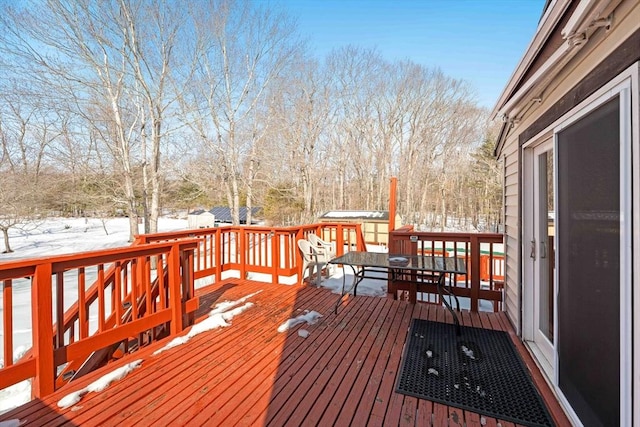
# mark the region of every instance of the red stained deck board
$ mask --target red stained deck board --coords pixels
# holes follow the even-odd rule
[[[227,346],[228,350],[224,357],[218,358],[218,363],[207,378],[196,378],[187,385],[185,392],[186,404],[195,404],[203,407],[195,414],[174,411],[174,415],[162,420],[177,425],[188,423],[198,424],[198,416],[207,419],[214,416],[222,417],[218,413],[223,407],[227,407],[224,413],[228,413],[229,406],[238,406],[242,404],[240,398],[248,393],[253,393],[255,385],[271,375],[279,360],[279,355],[282,351],[287,335],[278,333],[273,337],[277,327],[287,319],[301,313],[297,310],[283,317],[274,314],[272,310],[268,308],[269,316],[256,316],[260,321],[258,326],[253,326],[251,332],[247,334],[246,329],[235,335]],[[290,302],[297,307],[313,304],[313,309],[324,313],[329,305],[326,298],[314,304],[312,300]],[[197,390],[199,394],[194,399],[193,395]]]
[[[270,406],[264,405],[256,405],[249,407],[247,413],[240,418],[240,423],[246,425],[258,425],[263,423],[268,414],[260,412],[260,408],[275,408],[274,412],[281,406],[275,402],[287,402],[296,392],[296,382],[294,377],[298,373],[302,378],[304,373],[312,369],[318,362],[312,357],[338,338],[338,335],[334,334],[335,324],[342,325],[347,325],[353,322],[353,316],[357,314],[360,308],[355,305],[349,307],[341,307],[337,316],[330,314],[312,335],[308,338],[305,347],[291,350],[287,348],[283,354],[283,358],[278,368],[278,377],[276,385],[270,388],[270,395],[264,394],[258,398],[260,402],[272,402]],[[233,415],[228,421],[236,421],[239,417]],[[332,295],[332,303],[335,303],[336,296]],[[287,392],[287,384],[291,384]]]
[[[152,378],[146,377],[143,381],[147,384],[144,388],[139,384],[134,392],[149,396],[145,399],[139,399],[133,404],[124,400],[125,408],[117,408],[115,417],[109,413],[112,405],[104,412],[100,414],[100,419],[91,419],[93,423],[117,424],[124,419],[134,423],[140,418],[146,422],[152,422],[158,419],[168,420],[171,416],[170,412],[177,413],[183,412],[179,407],[196,399],[195,406],[199,406],[201,402],[199,394],[194,394],[200,382],[220,372],[220,363],[214,362],[231,358],[246,345],[239,344],[243,333],[246,339],[257,339],[262,334],[271,335],[271,331],[265,331],[260,318],[251,316],[252,307],[232,320],[232,326],[208,332],[194,337],[188,346],[181,346],[164,352],[157,356],[150,356],[149,362],[157,362]],[[268,310],[281,310],[279,305],[267,303],[263,307]],[[286,309],[281,313],[275,313],[276,317],[288,318],[290,309]],[[282,296],[286,301],[296,295],[283,290]],[[250,300],[262,305],[261,293]],[[242,294],[230,299],[235,299],[256,291],[247,289]],[[191,369],[184,369],[185,359]],[[145,414],[149,409],[153,409],[153,413]],[[156,389],[164,391],[159,396]],[[105,404],[111,404],[111,398]]]
[[[390,350],[394,338],[398,332],[393,328],[401,319],[404,313],[404,307],[396,304],[387,304],[388,308],[383,326],[377,334],[373,346],[374,350],[379,347],[380,351],[370,351],[364,361],[355,381],[349,390],[343,386],[342,393],[337,396],[343,404],[335,420],[335,425],[349,425],[353,423],[357,425],[367,420],[360,414],[368,414],[373,404],[377,388],[382,378],[381,369],[375,369],[382,363],[386,363],[386,356]]]
[[[269,423],[273,425],[300,425],[300,421],[303,420],[309,406],[317,401],[330,378],[328,374],[333,372],[342,359],[346,357],[352,345],[361,341],[362,329],[374,319],[375,308],[382,299],[371,299],[361,306],[357,317],[351,322],[343,323],[344,332],[329,344],[325,352],[317,351],[313,363],[304,365],[306,366],[296,373],[296,378],[288,384],[288,399],[273,418],[269,419]],[[307,399],[306,396],[314,398],[313,400]],[[355,301],[354,297],[351,302]]]
[[[432,416],[433,410],[433,404],[432,402],[420,399],[418,402],[418,406],[416,420],[416,427],[431,425]]]
[[[260,384],[266,379],[270,379],[272,383],[277,375],[278,368],[283,347],[287,345],[301,344],[304,340],[297,335],[297,330],[301,327],[297,327],[288,334],[281,333],[282,339],[276,343],[266,340],[263,344],[262,348],[251,355],[251,359],[246,361],[238,360],[228,366],[230,372],[225,379],[214,386],[216,390],[222,389],[222,393],[212,399],[211,404],[187,421],[196,424],[212,423],[212,425],[227,424],[226,419],[236,409],[242,411],[246,406],[242,404],[241,397],[247,394],[257,393],[256,386]],[[330,301],[325,299],[322,307],[314,306],[316,310],[326,315],[331,309],[335,299],[331,298]],[[280,320],[273,323],[270,330],[275,330],[283,322]],[[180,425],[185,419],[176,418],[172,423]],[[315,335],[315,330],[314,326],[303,326]]]
[[[398,426],[405,427],[412,427],[416,425],[417,419],[416,421],[417,409],[419,399],[409,396],[404,396],[404,401],[402,407],[399,421]]]
[[[331,311],[309,337],[305,340],[304,345],[296,347],[287,344],[280,360],[276,379],[269,388],[269,393],[258,397],[259,402],[266,402],[266,405],[256,405],[247,407],[241,419],[248,423],[252,421],[265,420],[267,416],[273,417],[278,410],[297,390],[298,384],[296,380],[304,377],[303,373],[309,370],[309,366],[315,366],[318,359],[328,346],[339,338],[340,334],[336,329],[331,319],[333,315]],[[345,309],[341,309],[337,317],[341,323],[351,322],[353,318],[359,311],[359,306],[355,304]],[[331,294],[333,305],[336,300],[336,296]],[[297,334],[294,330],[291,334]]]
[[[344,414],[340,414],[342,418],[338,418],[338,424],[343,419],[346,421],[351,419],[354,425],[366,425],[367,421],[367,415],[372,413],[372,408],[377,405],[379,406],[385,404],[378,396],[379,388],[386,374],[386,368],[392,348],[402,335],[401,326],[404,324],[403,319],[410,317],[413,310],[413,306],[406,304],[401,304],[397,309],[395,315],[389,322],[390,326],[389,331],[385,340],[376,356],[375,363],[368,378],[363,376],[361,381],[366,382],[365,387],[361,396],[349,397],[353,400],[359,399],[359,404],[353,413],[347,413],[343,407]],[[378,417],[383,421],[384,411],[380,411],[383,415]],[[371,418],[369,421],[374,422]]]
[[[346,307],[341,308],[338,315],[333,321],[330,319],[319,326],[318,333],[313,335],[313,339],[308,346],[287,353],[283,359],[279,368],[279,375],[273,387],[269,406],[255,409],[267,412],[261,416],[267,419],[274,418],[283,406],[291,399],[295,398],[297,392],[303,389],[298,388],[300,381],[305,380],[305,374],[315,366],[332,344],[344,339],[341,335],[345,325],[355,322],[361,314],[361,306],[357,304],[352,304]],[[257,412],[252,407],[251,411]]]
[[[465,411],[465,417],[466,425],[469,427],[478,427],[482,426],[481,419],[480,415],[478,414],[467,411]]]
[[[358,304],[352,304],[346,307],[341,307],[338,315],[334,320],[323,323],[324,333],[320,333],[317,340],[313,341],[307,348],[302,348],[289,354],[283,360],[279,375],[272,390],[272,396],[268,407],[263,409],[267,410],[266,421],[271,423],[274,418],[280,418],[283,424],[291,413],[282,409],[287,405],[294,408],[296,407],[290,403],[301,398],[300,393],[305,392],[303,381],[307,380],[307,384],[311,383],[315,377],[309,377],[325,353],[335,351],[345,339],[343,332],[346,325],[357,322],[363,314],[363,306]],[[373,301],[364,301],[368,305]]]
[[[396,328],[398,332],[392,348],[390,352],[387,364],[384,373],[372,411],[372,415],[381,416],[386,421],[388,417],[394,418],[395,413],[391,413],[389,408],[392,404],[392,396],[394,395],[395,383],[400,366],[401,358],[408,331],[413,313],[413,310],[407,310],[404,316]]]
[[[76,381],[43,400],[37,400],[0,416],[0,420],[17,419],[30,425],[248,425],[282,425],[287,421],[292,425],[332,424],[337,425],[399,425],[408,426],[439,425],[496,426],[499,421],[472,412],[396,393],[395,384],[411,318],[419,318],[452,323],[452,316],[436,304],[416,304],[384,298],[350,297],[341,304],[337,316],[332,312],[338,296],[322,288],[276,285],[234,279],[198,291],[201,303],[198,315],[205,315],[217,302],[238,299],[262,288],[263,292],[250,299],[256,305],[231,320],[231,326],[203,333],[191,339],[188,343],[155,356],[151,353],[166,344],[169,339],[156,343]],[[558,425],[566,425],[566,419],[523,344],[518,339],[504,313],[471,313],[463,311],[458,314],[463,325],[503,330],[509,333],[539,386]],[[100,393],[89,393],[72,409],[62,410],[56,406],[58,400],[67,394],[81,388],[114,369],[139,358],[145,359],[142,366]],[[287,319],[302,313],[304,309],[316,310],[325,316],[316,324],[296,326],[287,333],[277,333],[276,328]],[[311,332],[304,340],[296,334],[301,327]],[[513,424],[500,422],[504,426]]]
[[[448,406],[438,403],[434,403],[433,406],[434,415],[433,418],[433,425],[437,427],[448,427],[449,423],[449,417]]]
[[[388,327],[387,314],[392,303],[385,299],[380,299],[372,314],[376,317],[371,326],[365,325],[357,335],[346,357],[342,359],[334,372],[330,375],[325,371],[324,376],[328,376],[328,382],[321,394],[305,418],[305,422],[312,425],[316,423],[323,425],[334,425],[337,417],[349,395],[358,394],[359,390],[354,389],[354,385],[360,373],[363,364],[369,354],[377,352],[384,341],[384,336]],[[346,411],[353,411],[354,406],[345,408]]]

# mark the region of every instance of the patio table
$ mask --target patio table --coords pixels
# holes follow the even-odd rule
[[[388,274],[391,274],[392,281],[401,276],[412,277],[411,282],[417,285],[424,283],[435,283],[441,300],[452,315],[457,328],[459,328],[459,320],[449,301],[443,297],[444,293],[455,298],[458,311],[460,306],[457,296],[453,294],[445,279],[447,275],[457,274],[466,275],[466,267],[463,259],[454,257],[423,255],[392,254],[373,252],[352,251],[329,261],[329,264],[342,265],[348,266],[353,270],[354,278],[350,288],[345,293],[346,277],[343,273],[343,283],[340,297],[335,307],[335,314],[345,295],[353,291],[353,295],[357,295],[357,286],[363,279],[389,280]],[[387,277],[382,277],[371,274],[376,273],[387,273]],[[428,281],[430,277],[434,279]]]

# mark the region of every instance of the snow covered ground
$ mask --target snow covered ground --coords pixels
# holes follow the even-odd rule
[[[7,261],[37,257],[89,251],[121,246],[128,246],[129,230],[128,218],[110,218],[103,220],[96,218],[53,218],[45,220],[39,223],[35,223],[24,230],[13,228],[9,230],[10,245],[14,252],[5,254],[0,252],[0,263]],[[187,220],[161,217],[158,223],[159,232],[168,231],[187,229]],[[139,231],[143,232],[142,224]],[[5,250],[3,244],[0,249]]]

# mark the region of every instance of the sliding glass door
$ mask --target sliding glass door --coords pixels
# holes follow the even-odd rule
[[[616,96],[556,133],[558,186],[557,207],[558,294],[557,301],[557,376],[558,386],[584,425],[620,425],[620,358],[621,278],[620,264],[621,250],[621,177],[620,98]]]

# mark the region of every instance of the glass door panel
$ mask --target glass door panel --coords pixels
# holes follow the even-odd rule
[[[555,212],[554,207],[554,197],[553,150],[548,150],[538,156],[539,201],[538,199],[539,219],[537,231],[538,251],[538,276],[537,321],[538,330],[553,346],[554,320],[554,264],[554,234],[555,230],[554,219]]]
[[[554,197],[554,161],[552,140],[533,149],[533,221],[531,247],[530,255],[532,264],[534,301],[533,311],[534,331],[533,339],[536,346],[541,352],[549,366],[553,366],[554,356],[554,305],[555,285],[554,260],[555,252],[554,248],[555,220]]]
[[[558,386],[584,425],[619,425],[620,415],[620,250],[621,241],[620,218],[620,114],[618,96],[559,132],[557,138],[558,185],[557,212],[558,277],[557,318]]]

